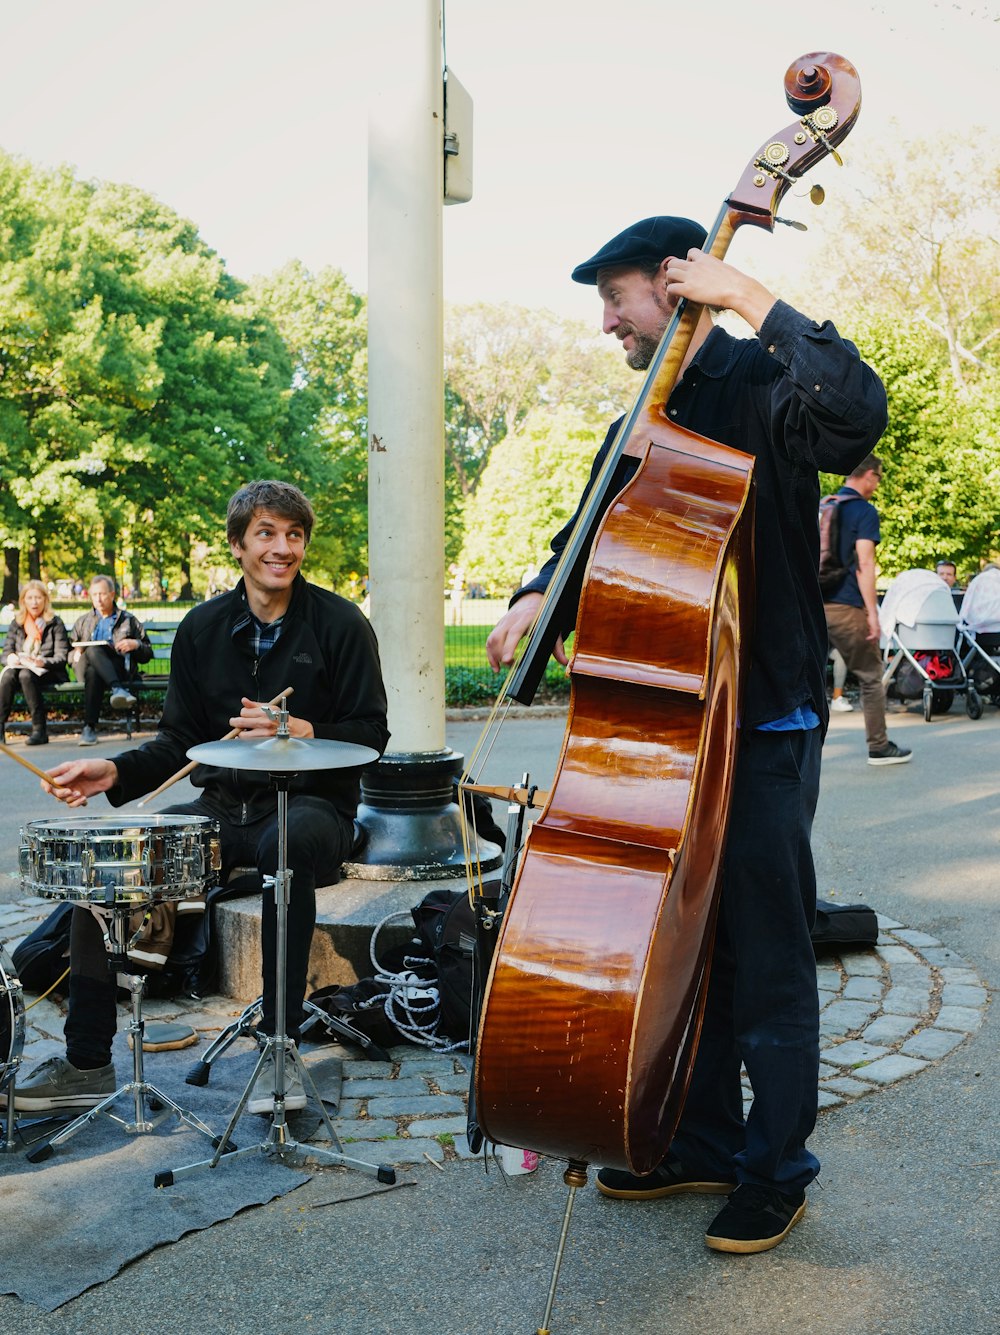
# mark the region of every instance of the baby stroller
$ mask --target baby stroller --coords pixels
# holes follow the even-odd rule
[[[962,601],[958,623],[959,647],[964,669],[973,682],[978,693],[989,698],[994,705],[1000,706],[1000,568],[989,566],[971,581]]]
[[[948,712],[957,694],[965,693],[967,715],[972,719],[979,719],[984,711],[982,698],[967,673],[958,648],[957,613],[949,586],[934,572],[917,569],[903,573],[890,583],[880,607],[884,665],[883,680],[888,696],[904,700],[922,699],[924,719],[929,722],[934,714]]]

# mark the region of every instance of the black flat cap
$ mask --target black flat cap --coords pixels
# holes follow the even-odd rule
[[[702,248],[707,236],[705,229],[695,221],[686,218],[667,216],[646,218],[634,224],[614,237],[593,256],[572,271],[572,280],[584,284],[596,284],[598,271],[608,267],[634,264],[645,259],[659,261],[669,256],[684,257],[692,247]]]

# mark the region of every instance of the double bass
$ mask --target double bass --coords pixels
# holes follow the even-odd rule
[[[578,600],[567,728],[554,782],[530,831],[504,912],[480,1008],[473,1089],[477,1122],[488,1139],[565,1159],[584,1175],[590,1162],[647,1174],[661,1161],[679,1120],[694,1060],[708,980],[753,608],[753,458],[672,425],[666,406],[702,309],[682,301],[673,315],[557,568],[521,659],[505,685],[508,698],[530,702],[570,606]],[[838,54],[807,54],[788,67],[783,90],[797,119],[759,148],[720,211],[703,249],[722,260],[739,225],[775,228],[778,203],[793,182],[837,147],[858,118],[861,85],[854,67]],[[615,467],[625,451],[642,459],[635,476],[616,497],[609,493]]]

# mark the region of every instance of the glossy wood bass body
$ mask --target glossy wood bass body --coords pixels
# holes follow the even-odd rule
[[[735,754],[737,710],[752,598],[752,459],[660,421],[648,423],[650,446],[638,472],[607,513],[594,548],[579,614],[570,714],[557,776],[544,811],[532,827],[498,945],[478,1035],[476,1103],[480,1123],[489,1139],[573,1159],[649,1172],[660,1161],[682,1104],[700,1019]]]

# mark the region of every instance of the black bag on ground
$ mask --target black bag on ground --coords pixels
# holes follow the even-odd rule
[[[310,994],[308,1000],[332,1019],[348,1024],[381,1050],[399,1044],[401,1036],[386,1014],[385,1001],[389,991],[389,986],[369,977],[349,986],[333,985],[317,989]],[[323,1031],[319,1025],[314,1026],[306,1022],[311,1032],[311,1037],[339,1041],[344,1035],[333,1029]]]
[[[847,947],[862,948],[875,945],[879,934],[877,915],[873,909],[862,903],[837,904],[817,899],[816,920],[810,933],[815,953]]]
[[[411,911],[420,940],[432,962],[440,998],[439,1032],[456,1041],[468,1039],[471,1023],[473,972],[473,959],[476,941],[475,918],[467,893],[440,889],[431,892]]]

